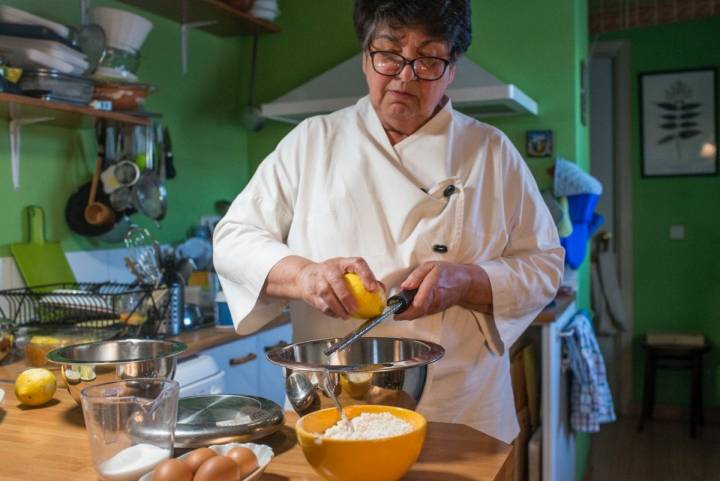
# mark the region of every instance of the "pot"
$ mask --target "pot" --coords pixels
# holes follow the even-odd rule
[[[361,404],[378,404],[396,406],[414,410],[422,397],[426,382],[428,365],[442,358],[445,352],[441,346],[431,342],[411,339],[363,337],[344,349],[326,357],[323,352],[340,339],[324,339],[292,344],[269,351],[267,357],[271,362],[284,367],[286,394],[295,411],[301,415],[334,406],[325,388],[332,389],[342,406]]]
[[[89,237],[95,237],[110,232],[113,228],[113,224],[101,225],[94,225],[87,222],[84,215],[91,189],[91,182],[87,182],[79,187],[68,199],[65,208],[65,219],[70,229],[77,234]],[[110,199],[101,188],[96,191],[96,201],[110,205]]]

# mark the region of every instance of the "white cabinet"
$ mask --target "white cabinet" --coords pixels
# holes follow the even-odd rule
[[[292,342],[292,328],[291,324],[286,324],[281,326],[262,332],[257,336],[259,361],[259,390],[260,396],[271,400],[282,406],[284,405],[285,395],[283,369],[269,361],[266,356],[267,352],[276,347],[286,345]]]
[[[284,405],[285,393],[282,368],[271,363],[266,359],[266,353],[275,347],[285,345],[292,341],[292,326],[288,323],[244,338],[203,351],[214,359],[225,374],[225,394],[239,394],[260,396],[271,400],[282,406]]]
[[[567,391],[569,387],[568,374],[563,372],[561,363],[562,351],[562,337],[577,311],[576,303],[572,302],[558,317],[556,321],[543,324],[541,332],[542,346],[542,370],[541,374],[542,382],[541,396],[542,442],[541,452],[542,460],[542,481],[571,481],[575,479],[575,435],[570,425],[569,398]]]
[[[258,367],[259,363],[255,336],[251,336],[206,350],[204,353],[210,355],[217,363],[220,368],[225,374],[225,394],[241,394],[258,395]]]

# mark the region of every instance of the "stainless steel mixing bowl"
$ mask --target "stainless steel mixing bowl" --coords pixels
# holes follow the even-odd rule
[[[187,349],[186,345],[179,342],[163,340],[131,339],[123,339],[73,345],[56,349],[48,353],[47,357],[50,362],[60,365],[63,379],[72,397],[80,405],[80,391],[86,387],[107,382],[139,378],[155,378],[172,379],[175,373],[178,355]]]
[[[426,341],[398,338],[378,338],[366,337],[358,340],[345,349],[326,357],[323,352],[339,339],[324,339],[292,344],[272,350],[266,355],[270,361],[284,368],[286,394],[295,411],[300,415],[333,406],[329,391],[334,392],[341,405],[366,404],[381,404],[415,409],[422,396],[426,382],[428,365],[442,358],[445,352],[440,345]]]

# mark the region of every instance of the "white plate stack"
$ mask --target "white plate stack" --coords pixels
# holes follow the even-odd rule
[[[82,75],[88,68],[87,57],[82,53],[58,41],[37,39],[4,35],[0,35],[0,56],[6,60],[12,65],[25,69],[47,68],[71,75]],[[70,35],[69,28],[63,25],[10,6],[2,5],[0,9],[0,21],[8,23],[27,25],[36,25],[46,27],[62,38],[68,39]]]
[[[263,19],[268,21],[272,21],[276,19],[280,13],[280,10],[278,6],[277,0],[255,0],[253,5],[249,12],[252,15],[258,18]]]

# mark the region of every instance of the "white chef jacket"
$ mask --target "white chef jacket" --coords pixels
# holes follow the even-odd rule
[[[519,433],[514,406],[507,350],[554,295],[561,281],[564,252],[559,244],[557,231],[529,170],[513,145],[499,130],[453,110],[450,101],[418,131],[392,146],[367,96],[353,106],[331,114],[309,118],[292,130],[263,162],[217,226],[214,237],[214,260],[238,333],[246,334],[257,330],[280,313],[286,302],[260,295],[269,270],[285,256],[298,255],[318,262],[335,257],[363,257],[377,278],[393,291],[422,262],[434,260],[479,265],[488,273],[492,289],[493,315],[488,315],[458,306],[412,321],[385,321],[370,335],[424,339],[444,346],[446,356],[429,368],[429,380],[417,410],[433,421],[464,423],[508,443]],[[330,318],[301,301],[289,302],[295,342],[343,336],[362,321]]]

